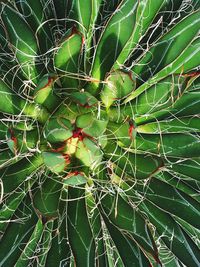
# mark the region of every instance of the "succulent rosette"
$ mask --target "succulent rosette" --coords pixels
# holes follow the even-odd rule
[[[200,102],[200,80],[199,76],[200,56],[200,0],[166,0],[49,0],[12,0],[0,2],[0,173],[1,197],[0,228],[1,232],[0,267],[52,266],[87,267],[143,267],[152,266],[175,267],[200,267],[199,241],[200,237],[200,199],[199,195],[200,181],[200,122],[199,118]]]

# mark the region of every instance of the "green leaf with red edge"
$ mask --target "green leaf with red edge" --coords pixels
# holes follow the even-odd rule
[[[60,153],[54,152],[42,152],[42,156],[44,161],[44,163],[49,170],[54,173],[58,173],[63,172],[69,163],[69,158],[64,155]]]
[[[49,74],[44,75],[39,81],[36,88],[34,90],[34,101],[39,104],[45,106],[48,110],[52,111],[57,107],[60,102],[60,101],[59,97],[55,95],[54,86],[54,82],[58,76],[56,74],[52,73],[47,73]]]
[[[85,137],[84,139],[79,141],[76,148],[75,157],[79,159],[84,165],[90,167],[90,169],[94,169],[98,166],[102,159],[103,155],[103,154],[99,146],[93,141],[88,138]]]
[[[115,70],[109,74],[105,81],[105,83],[101,92],[101,99],[103,103],[106,107],[107,109],[117,100],[123,99],[126,96],[135,89],[136,85],[136,80],[132,77],[132,73],[127,72],[120,70]]]
[[[22,153],[24,153],[36,148],[38,139],[38,131],[34,129],[35,130],[29,131],[21,131],[10,128],[9,128],[7,132],[7,145],[14,155],[18,155]]]
[[[87,178],[82,174],[78,174],[80,173],[76,174],[75,172],[75,174],[71,173],[73,174],[70,174],[64,178],[63,183],[65,185],[75,186],[82,185],[87,183]]]
[[[107,129],[108,129],[108,133],[110,136],[114,136],[114,139],[116,139],[119,145],[127,147],[131,145],[135,138],[137,129],[135,123],[132,119],[128,119],[127,121],[123,123],[119,123],[109,122]]]
[[[80,92],[72,92],[70,96],[73,101],[81,106],[88,108],[93,107],[91,106],[97,105],[98,101],[94,96],[87,92],[82,91]]]
[[[92,137],[96,138],[102,136],[106,129],[108,122],[107,114],[105,112],[101,112],[99,118],[98,115],[91,112],[88,113],[80,115],[76,118],[76,125],[77,127],[82,129],[83,135],[85,134]]]
[[[69,15],[69,19],[67,22],[67,26],[68,24],[72,26],[76,25],[77,29],[82,33],[84,37],[83,40],[85,48],[85,53],[83,56],[83,64],[84,72],[87,73],[89,72],[91,63],[90,64],[91,51],[93,52],[94,33],[96,29],[97,18],[102,11],[101,9],[101,5],[104,4],[104,0],[83,0],[85,1],[79,0],[70,0],[72,1],[67,1]]]

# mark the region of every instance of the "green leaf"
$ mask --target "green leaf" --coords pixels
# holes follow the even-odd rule
[[[90,0],[86,0],[84,3],[80,0],[72,0],[72,6],[70,12],[70,18],[78,22],[79,28],[82,32],[88,33],[88,32],[91,26],[92,28],[93,26],[94,21],[97,16],[97,14],[101,1],[102,0],[98,0],[94,2]],[[87,8],[87,9],[85,8],[86,6]]]
[[[66,196],[62,196],[63,201],[62,205],[65,207],[61,213],[61,209],[59,209],[60,213],[59,219],[54,221],[52,235],[51,237],[52,239],[49,247],[48,247],[46,252],[48,253],[46,256],[45,263],[44,267],[48,266],[49,267],[55,267],[58,263],[62,262],[65,266],[70,267],[71,250],[69,246],[68,238],[67,234],[66,215],[67,214],[66,207],[67,200]]]
[[[7,31],[10,42],[11,42],[12,48],[22,69],[24,74],[27,79],[31,79],[32,82],[36,82],[38,77],[38,71],[36,67],[36,61],[38,50],[37,42],[35,36],[26,22],[19,12],[17,12],[12,8],[7,5],[3,6],[3,11],[1,15],[2,19]],[[19,27],[15,27],[16,24]]]
[[[200,11],[196,11],[188,15],[188,16],[178,23],[169,31],[158,40],[155,45],[152,46],[142,59],[137,62],[138,66],[133,67],[133,71],[140,76],[141,79],[145,79],[155,74],[178,58],[178,57],[189,45],[194,38],[198,33],[199,29],[198,25],[200,22]]]
[[[85,184],[87,183],[87,179],[84,175],[80,174],[76,174],[78,175],[71,173],[73,174],[71,174],[64,178],[64,182],[63,180],[64,185],[68,185],[73,186]]]
[[[38,257],[37,261],[39,266],[44,267],[45,267],[47,256],[50,249],[52,243],[53,227],[53,221],[46,221],[48,222],[44,225],[44,229],[40,240],[40,248]]]
[[[133,181],[137,179],[145,179],[149,177],[154,173],[159,170],[159,168],[163,166],[163,162],[162,161],[159,157],[155,157],[151,155],[141,154],[137,154],[133,152],[126,151],[126,149],[123,149],[119,147],[114,143],[110,143],[106,146],[104,150],[105,156],[109,161],[113,163],[113,172],[117,171],[117,172],[121,177],[120,168],[121,170],[123,179],[130,179],[130,176]]]
[[[182,72],[186,73],[199,66],[200,64],[200,45],[200,39],[199,37],[195,39],[191,44],[183,53],[181,57],[180,57],[181,59],[185,57],[185,59],[190,56],[189,60],[184,63],[180,68],[176,69],[175,73],[182,73]],[[179,60],[180,62],[180,59]]]
[[[28,191],[34,183],[35,182],[33,179],[29,181],[27,181],[22,185],[21,186],[21,191],[17,192],[17,191],[12,192],[9,196],[5,195],[3,199],[1,204],[0,217],[1,224],[0,225],[0,229],[1,233],[3,233],[8,225],[11,218],[22,201],[28,192]]]
[[[143,188],[143,193],[145,194],[145,198],[143,198],[143,194],[141,194],[142,191],[138,192],[138,188],[134,188],[134,187],[124,183],[120,183],[123,190],[126,190],[126,197],[131,201],[137,205],[138,209],[146,214],[149,222],[153,224],[158,235],[164,242],[169,249],[169,250],[173,252],[178,259],[182,262],[188,266],[192,266],[196,267],[199,260],[199,254],[198,250],[199,250],[194,242],[191,237],[186,234],[177,222],[177,217],[173,217],[163,209],[161,209],[154,203],[153,203],[146,198],[146,187]],[[184,251],[184,256],[182,255]]]
[[[33,103],[31,103],[28,101],[19,96],[1,79],[0,80],[0,91],[1,95],[0,102],[0,112],[6,113],[14,115],[19,115],[22,113],[29,117],[32,117],[33,119],[37,119],[41,122],[42,122],[46,121],[49,115],[47,111],[45,109],[41,108]]]
[[[188,224],[184,221],[179,218],[176,218],[176,220],[183,229],[187,234],[187,235],[191,237],[198,247],[199,247],[200,243],[199,242],[200,235],[200,231],[189,224]]]
[[[54,218],[58,216],[59,200],[61,192],[62,184],[58,177],[47,177],[45,181],[43,182],[41,186],[36,192],[33,197],[33,205],[42,216],[50,218]]]
[[[76,266],[79,267],[85,266],[86,267],[95,267],[95,247],[94,240],[89,222],[84,198],[85,194],[84,190],[73,188],[69,188],[68,192],[69,196],[68,208],[67,209],[68,232],[69,240],[73,255],[74,255]]]
[[[64,118],[58,116],[56,117],[51,117],[51,119],[46,123],[44,131],[45,131],[44,133],[47,139],[50,143],[54,143],[63,142],[72,137],[73,133],[73,129],[71,124],[70,121]]]
[[[103,216],[104,221],[108,229],[112,239],[117,248],[120,255],[122,259],[124,266],[127,267],[133,266],[134,267],[139,267],[148,266],[150,263],[146,257],[140,249],[135,241],[130,237],[124,233],[119,230],[115,225],[110,222],[106,216]]]
[[[162,181],[155,178],[153,178],[150,182],[148,186],[148,187],[143,194],[145,193],[145,197],[165,211],[175,215],[186,221],[188,223],[192,225],[198,229],[200,229],[200,224],[198,219],[200,215],[200,203],[195,200],[190,196],[185,193]]]
[[[26,267],[29,262],[30,262],[30,258],[33,257],[36,247],[37,249],[38,242],[40,239],[43,229],[44,228],[41,220],[38,220],[38,221],[32,234],[26,245],[21,254],[15,265],[17,267]]]
[[[9,126],[7,123],[0,120],[0,138],[1,140],[5,140],[6,136],[7,130]]]
[[[108,257],[109,257],[106,252],[106,246],[104,238],[103,225],[102,217],[101,216],[99,211],[96,206],[95,200],[92,194],[90,193],[89,192],[86,196],[86,203],[88,214],[88,216],[91,227],[95,241],[96,249],[96,265],[101,266],[107,266],[108,264]]]
[[[73,1],[61,0],[53,0],[53,5],[55,9],[56,13],[56,18],[61,19],[65,18],[66,17],[68,12],[69,12],[71,7],[69,5],[68,7],[68,2],[72,2]],[[60,22],[56,22],[60,25],[60,24],[64,24],[64,26],[66,22],[64,20],[64,22],[62,21],[58,21]]]
[[[79,67],[80,55],[82,48],[83,42],[81,33],[79,33],[75,28],[61,43],[58,48],[54,56],[54,63],[55,67],[59,73],[60,72],[63,76],[63,78],[61,81],[63,85],[67,88],[77,88],[79,81],[79,77],[78,73],[80,66]]]
[[[105,79],[106,72],[110,71],[117,58],[119,54],[122,50],[124,46],[128,41],[132,33],[134,26],[136,16],[135,12],[137,5],[137,0],[123,0],[118,7],[116,12],[113,12],[111,17],[108,22],[99,40],[93,61],[92,68],[91,76],[97,80],[97,82],[93,84],[88,88],[92,94],[95,94],[100,81]]]
[[[132,207],[124,200],[119,196],[117,197],[110,194],[105,194],[101,199],[101,206],[103,214],[107,216],[110,221],[119,229],[121,233],[126,234],[132,237],[132,238],[144,252],[154,259],[159,262],[157,250],[153,250],[155,249],[147,232],[148,227],[143,217]]]
[[[0,37],[1,51],[8,52],[8,53],[11,52],[8,46],[8,41],[6,37],[6,31],[4,26],[2,25],[0,25]],[[2,54],[2,60],[5,55],[3,56]]]
[[[29,197],[28,194],[25,200],[18,208],[11,220],[12,224],[10,222],[1,240],[0,249],[0,260],[1,258],[0,265],[3,266],[14,266],[16,263],[22,252],[29,240],[34,230],[34,227],[38,221],[38,219],[36,215],[31,207],[31,202]]]
[[[166,182],[175,188],[185,193],[189,196],[196,200],[196,201],[200,202],[200,197],[198,192],[199,190],[197,184],[195,188],[195,186],[190,186],[187,181],[187,178],[182,175],[181,175],[178,173],[174,173],[172,172],[170,173],[166,171],[165,172],[157,173],[155,176],[155,177],[164,182]],[[169,162],[168,162],[169,164],[171,163]],[[171,166],[170,167],[171,169]]]
[[[177,118],[168,120],[159,121],[145,124],[137,127],[137,132],[141,133],[156,134],[161,133],[159,134],[176,133],[184,133],[191,132],[195,133],[200,132],[200,121],[198,117],[185,117],[181,118]]]
[[[144,83],[128,96],[124,102],[125,103],[129,102],[130,101],[135,98],[146,90],[150,87],[158,82],[164,78],[174,73],[178,73],[181,74],[184,70],[184,66],[189,66],[189,68],[185,70],[189,71],[196,67],[199,63],[198,59],[200,54],[200,49],[199,42],[198,40],[196,45],[196,41],[194,41],[194,42],[182,51],[184,52],[177,56],[177,57],[173,62],[168,65],[167,65],[162,69],[155,75],[146,82]]]
[[[129,56],[134,50],[139,42],[142,38],[148,29],[148,28],[152,23],[155,17],[160,9],[165,3],[167,1],[160,0],[156,1],[152,0],[141,0],[143,1],[138,1],[138,4],[136,12],[136,19],[133,31],[128,41],[123,48],[116,61],[114,65],[114,69],[118,68],[121,65],[125,63]]]
[[[144,115],[148,115],[155,112],[160,110],[164,110],[169,107],[175,104],[176,100],[177,102],[179,98],[181,98],[180,94],[185,88],[184,83],[186,78],[172,75],[170,75],[147,89],[130,103],[131,106],[133,111],[137,117],[139,117],[144,114]]]
[[[39,43],[39,47],[41,52],[45,52],[51,48],[52,44],[52,42],[51,33],[47,23],[45,23],[46,19],[44,15],[43,8],[43,7],[40,0],[36,0],[34,1],[34,5],[32,5],[32,0],[20,1],[22,0],[16,0],[15,3],[19,11],[25,18],[28,23],[35,34]]]
[[[168,110],[170,112],[176,116],[178,117],[192,115],[198,115],[198,109],[197,107],[199,106],[200,98],[199,99],[200,92],[196,91],[192,92],[186,92],[175,104],[172,108]]]
[[[158,111],[148,115],[148,113],[144,116],[135,118],[136,123],[138,124],[142,124],[153,121],[158,120],[162,120],[177,117],[177,118],[185,116],[198,115],[199,111],[199,101],[200,103],[199,97],[200,93],[197,89],[193,91],[185,91],[183,95],[174,102],[176,103],[172,103],[172,105],[165,109],[161,110]]]
[[[0,169],[6,166],[13,164],[13,163],[18,161],[21,158],[17,157],[13,157],[13,152],[10,151],[10,149],[3,149],[5,150],[1,150],[0,157]]]
[[[186,266],[197,267],[199,262],[200,262],[199,249],[190,237],[186,233],[176,222],[170,215],[157,208],[157,206],[146,201],[141,203],[140,208],[146,212],[150,221],[156,228],[156,230],[161,237],[161,238],[169,249],[179,258],[181,262],[185,264]]]
[[[193,177],[191,178],[198,180],[196,181],[200,181],[200,158],[195,158],[191,159],[184,159],[180,161],[180,160],[176,162],[173,163],[171,169],[172,167],[172,170],[181,174],[183,174],[187,177]]]
[[[144,151],[147,153],[151,153],[159,155],[163,155],[166,157],[179,157],[186,158],[199,157],[200,153],[200,145],[198,136],[190,134],[178,133],[175,134],[172,133],[163,135],[155,134],[141,134],[136,136],[135,143],[132,143],[132,147],[139,151]]]
[[[26,180],[31,179],[35,172],[43,163],[43,160],[41,155],[40,154],[36,154],[36,155],[29,158],[24,158],[17,162],[12,165],[12,168],[8,167],[4,168],[0,170],[0,175],[3,182],[4,189],[4,193],[9,193],[14,190],[21,184]]]

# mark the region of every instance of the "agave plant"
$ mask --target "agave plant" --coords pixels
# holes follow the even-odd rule
[[[1,231],[0,266],[5,267],[50,266],[103,267],[144,267],[153,266],[176,267],[200,267],[199,241],[200,237],[200,141],[199,137],[200,129],[199,111],[200,105],[200,81],[198,69],[200,65],[200,0],[194,0],[51,0],[11,0],[1,2],[0,43],[0,156],[1,200],[0,227]]]

